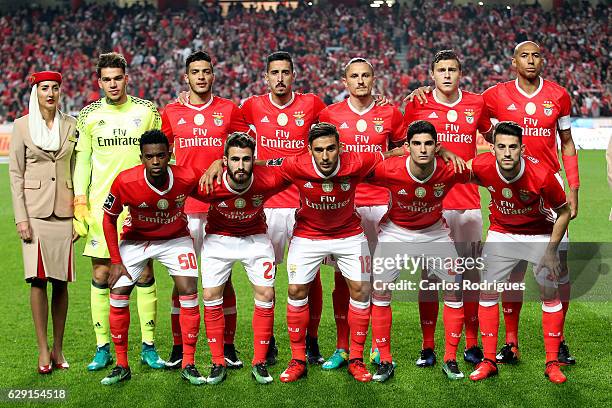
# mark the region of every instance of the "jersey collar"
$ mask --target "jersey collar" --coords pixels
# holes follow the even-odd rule
[[[283,109],[289,106],[294,102],[295,98],[295,94],[292,90],[292,95],[290,100],[284,105],[279,105],[277,104],[273,101],[271,93],[268,94],[268,97],[271,104],[275,107],[279,109]]]
[[[314,159],[315,158],[311,156],[311,160],[313,167],[315,171],[318,176],[324,179],[328,179],[333,177],[337,175],[339,171],[341,164],[341,156],[339,153],[338,159],[337,166],[333,173],[328,176],[323,175],[319,170]]]
[[[540,75],[539,78],[539,85],[535,92],[531,94],[527,94],[519,85],[518,78],[515,79],[515,86],[518,92],[525,97],[530,99],[536,96],[540,92],[543,87],[544,80]]]
[[[441,101],[438,99],[436,89],[434,89],[432,93],[433,93],[434,100],[439,104],[451,108],[455,106],[461,102],[462,98],[462,93],[461,89],[458,89],[458,99],[454,102],[450,103],[446,103]]]
[[[507,184],[511,184],[515,182],[521,178],[525,170],[525,162],[522,156],[520,159],[520,169],[518,174],[513,179],[509,180],[507,180],[501,173],[496,159],[495,163],[496,169],[499,176],[501,180],[505,182]]]
[[[362,111],[360,111],[350,103],[350,98],[347,98],[346,100],[349,108],[352,112],[360,116],[362,116],[368,113],[375,105],[376,101],[374,99],[372,102],[369,106]]]
[[[435,156],[434,159],[433,172],[426,178],[422,180],[414,176],[411,172],[409,164],[412,157],[408,156],[405,162],[406,164],[406,168],[410,177],[416,182],[420,184],[424,184],[426,183],[432,178],[436,171],[437,165],[437,159]]]
[[[169,180],[167,189],[163,191],[158,190],[156,187],[149,183],[149,182],[146,176],[146,168],[143,169],[143,174],[145,181],[149,188],[159,195],[164,195],[170,191],[172,189],[173,185],[173,173],[170,165],[168,165],[168,170]]]
[[[234,190],[230,185],[227,179],[228,178],[227,171],[226,169],[223,174],[223,181],[226,188],[232,193],[238,195],[242,195],[246,193],[251,187],[254,181],[254,175],[252,174],[248,185],[244,190],[240,191]]]
[[[207,103],[200,106],[195,106],[190,104],[189,102],[185,103],[185,106],[189,108],[197,111],[201,111],[207,108],[212,104],[214,97],[214,95],[211,95],[211,97],[209,101]]]

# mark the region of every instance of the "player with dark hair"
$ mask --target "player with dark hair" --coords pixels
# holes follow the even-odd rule
[[[265,201],[290,185],[280,174],[279,169],[254,168],[255,140],[241,131],[228,135],[223,156],[225,170],[222,174],[222,183],[215,184],[210,194],[200,193],[200,198],[211,202],[203,245],[202,263],[202,279],[207,339],[211,351],[213,365],[207,380],[207,384],[217,384],[225,379],[227,362],[224,358],[223,340],[225,320],[222,309],[224,286],[231,276],[233,263],[240,262],[244,266],[254,291],[254,308],[252,324],[254,339],[254,354],[252,362],[252,375],[258,383],[265,384],[272,382],[272,378],[268,372],[266,358],[274,324],[275,274],[274,253],[272,245],[266,233],[267,229],[263,205]]]
[[[405,110],[406,124],[418,120],[427,120],[435,126],[440,144],[467,161],[475,157],[477,150],[477,132],[488,133],[492,128],[483,96],[459,89],[462,72],[460,59],[453,50],[441,50],[436,53],[431,63],[430,74],[435,86],[425,103],[420,103],[416,99],[408,103]],[[443,205],[443,216],[449,228],[459,256],[464,257],[474,257],[482,236],[482,217],[480,207],[480,197],[477,186],[473,184],[457,184],[445,197]],[[419,292],[419,311],[423,340],[421,354],[416,363],[420,368],[434,365],[436,360],[434,337],[439,307],[437,290],[421,290]],[[464,309],[466,344],[464,360],[476,365],[482,358],[482,352],[478,346],[478,291],[468,290],[464,293]],[[477,269],[469,269],[463,275],[464,279],[477,282],[479,278]]]
[[[82,109],[78,115],[77,128],[80,136],[76,148],[76,163],[74,173],[74,209],[75,223],[82,235],[87,237],[83,255],[91,257],[93,271],[91,287],[91,311],[94,330],[96,334],[97,348],[93,361],[88,365],[88,370],[99,370],[111,364],[109,324],[109,288],[107,284],[110,267],[109,253],[102,228],[103,213],[102,206],[112,183],[118,173],[140,163],[139,141],[143,132],[161,127],[160,115],[153,103],[127,94],[128,77],[126,60],[122,55],[113,52],[100,55],[96,68],[99,87],[104,91],[104,97]],[[153,368],[164,368],[164,361],[159,357],[154,344],[154,332],[157,318],[157,291],[152,272],[152,263],[148,263],[136,287],[142,338],[141,360]]]
[[[182,377],[196,385],[204,384],[205,380],[195,366],[194,355],[198,337],[200,316],[197,293],[198,270],[196,257],[183,212],[185,200],[197,184],[198,175],[190,168],[168,165],[170,158],[169,143],[164,133],[158,130],[144,132],[140,139],[141,165],[121,172],[113,182],[103,206],[105,212],[103,225],[104,233],[111,257],[111,263],[108,281],[110,289],[110,328],[117,356],[117,366],[101,382],[106,386],[131,378],[127,355],[130,317],[129,306],[129,295],[147,264],[154,258],[166,266],[175,283],[179,295],[180,309],[180,321],[183,343]],[[124,206],[128,208],[128,221],[124,224],[120,244],[117,235],[117,223]]]
[[[563,311],[559,295],[561,266],[559,258],[560,243],[571,219],[571,210],[566,201],[566,196],[555,172],[551,171],[549,166],[532,157],[525,154],[526,146],[523,142],[524,129],[515,122],[499,122],[496,127],[493,136],[492,154],[481,154],[472,161],[472,171],[479,184],[487,188],[491,196],[490,212],[490,226],[483,251],[486,266],[482,274],[482,282],[488,288],[480,292],[479,320],[484,352],[484,359],[470,376],[473,381],[481,380],[497,374],[496,355],[499,325],[499,290],[491,284],[506,284],[514,268],[521,263],[532,262],[542,301],[542,323],[546,356],[545,376],[555,383],[564,383],[566,378],[559,368],[559,354],[563,324]],[[557,215],[554,221],[553,212]]]
[[[213,63],[210,55],[203,51],[195,51],[186,58],[184,81],[190,88],[186,103],[171,103],[166,106],[162,114],[162,130],[167,136],[173,148],[173,152],[178,165],[187,166],[202,172],[207,169],[212,162],[222,156],[224,144],[228,134],[238,131],[247,132],[248,128],[238,107],[229,100],[213,95],[213,86],[215,78]],[[224,301],[223,308],[226,323],[224,341],[224,354],[229,368],[240,368],[243,364],[238,357],[234,344],[234,337],[236,329],[236,295],[229,279],[223,297]],[[202,245],[205,234],[209,204],[195,197],[188,197],[185,206],[189,230],[193,239],[197,256],[201,257]],[[180,366],[182,350],[182,338],[179,322],[179,301],[177,291],[173,290],[171,314],[173,341],[173,349],[167,364],[168,368],[176,368]]]
[[[372,93],[376,78],[372,64],[365,58],[353,58],[345,66],[342,81],[349,94],[347,99],[327,107],[319,114],[319,120],[335,125],[339,132],[342,151],[360,152],[384,152],[403,143],[405,139],[405,131],[402,114],[397,107],[392,105],[378,106]],[[363,230],[368,241],[370,252],[374,251],[377,241],[378,223],[387,211],[389,202],[389,193],[386,188],[367,184],[362,184],[357,187],[355,202]],[[347,363],[348,359],[349,331],[347,316],[349,304],[349,289],[337,265],[335,265],[335,283],[332,295],[333,300],[334,316],[336,323],[336,349],[332,356],[322,365],[323,369],[335,369]],[[371,361],[377,361],[378,352],[374,337],[372,340]]]
[[[470,171],[455,172],[452,163],[446,164],[437,154],[440,147],[436,130],[428,121],[418,120],[409,125],[407,135],[407,143],[410,154],[408,158],[396,157],[386,160],[376,168],[368,182],[387,187],[392,196],[390,209],[381,222],[379,228],[378,244],[375,254],[374,265],[378,265],[377,258],[393,259],[400,255],[406,255],[414,257],[427,256],[428,262],[422,267],[426,288],[438,287],[437,282],[444,281],[444,311],[445,349],[443,371],[449,379],[456,380],[464,377],[457,364],[456,355],[463,325],[464,313],[461,288],[450,285],[461,285],[462,277],[455,267],[447,267],[448,260],[456,260],[458,256],[448,227],[443,218],[443,200],[457,184],[470,182]],[[391,298],[392,292],[387,286],[399,277],[398,266],[376,268],[373,273],[372,316],[372,335],[377,341],[381,362],[373,380],[383,382],[394,374],[391,352],[391,327],[392,321]],[[444,260],[444,264],[433,261]]]
[[[256,159],[265,160],[307,153],[307,144],[308,132],[312,125],[317,122],[318,115],[325,105],[321,98],[311,93],[304,94],[293,91],[293,85],[296,75],[291,55],[283,51],[277,51],[266,57],[266,71],[264,77],[270,89],[270,93],[249,97],[242,103],[241,110],[246,121],[253,129],[256,142]],[[268,233],[274,247],[276,264],[283,263],[285,248],[291,238],[295,222],[295,213],[299,205],[298,187],[292,186],[264,203]],[[324,360],[320,353],[318,343],[318,329],[322,307],[322,288],[318,274],[312,286],[310,302],[310,323],[306,337],[309,363],[321,364]],[[272,337],[268,359],[270,365],[276,362],[277,349],[274,337]]]

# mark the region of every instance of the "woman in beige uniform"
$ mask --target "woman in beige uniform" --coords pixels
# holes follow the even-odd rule
[[[45,71],[33,74],[30,78],[32,89],[29,105],[29,114],[15,120],[10,146],[9,169],[14,214],[17,232],[21,239],[26,282],[31,284],[30,301],[39,350],[38,357],[38,371],[42,374],[49,374],[53,368],[65,369],[69,367],[62,350],[68,303],[67,283],[75,279],[74,269],[73,240],[76,236],[73,231],[73,192],[72,188],[73,152],[77,137],[75,119],[59,111],[60,86],[62,79],[60,72]],[[47,281],[52,284],[51,312],[53,323],[53,345],[50,350],[47,339],[48,304]]]

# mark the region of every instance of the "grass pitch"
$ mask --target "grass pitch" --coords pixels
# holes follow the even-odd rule
[[[270,370],[276,381],[268,386],[255,385],[248,368],[230,372],[226,381],[218,386],[194,387],[182,380],[176,371],[156,371],[141,366],[138,360],[140,335],[135,301],[132,301],[132,321],[129,354],[133,375],[131,380],[113,387],[103,387],[99,382],[109,371],[88,373],[85,367],[93,355],[95,344],[89,309],[90,264],[87,258],[77,257],[77,282],[70,285],[70,302],[64,349],[72,368],[46,376],[36,374],[37,351],[29,304],[29,288],[23,281],[21,252],[13,221],[7,165],[0,165],[0,191],[2,199],[0,210],[0,229],[3,239],[0,249],[4,279],[0,289],[0,308],[2,315],[0,330],[0,390],[4,399],[9,389],[66,389],[68,398],[61,404],[75,407],[112,406],[276,407],[337,406],[347,407],[462,406],[531,406],[546,407],[611,406],[610,390],[612,367],[609,336],[611,332],[610,267],[611,245],[607,246],[608,265],[599,266],[600,276],[592,290],[601,293],[597,300],[576,299],[571,305],[566,325],[566,338],[579,364],[564,369],[569,381],[561,386],[548,382],[543,376],[544,358],[539,302],[527,302],[523,308],[520,330],[522,358],[518,366],[500,366],[500,376],[478,383],[467,380],[450,382],[442,375],[440,362],[432,369],[419,369],[413,364],[419,353],[421,339],[417,304],[394,302],[393,349],[398,366],[395,377],[384,384],[359,384],[343,369],[337,372],[324,372],[318,367],[310,367],[308,378],[292,384],[283,384],[277,379],[291,357],[285,321],[287,276],[282,264],[277,274],[277,296],[275,332],[280,347],[279,364]],[[605,177],[605,153],[601,151],[580,151],[581,190],[579,216],[571,225],[572,242],[612,242],[612,225],[608,220],[612,198]],[[238,324],[236,345],[247,367],[252,356],[251,318],[253,301],[249,283],[241,268],[236,268],[233,280],[238,293]],[[157,346],[163,358],[167,357],[172,343],[169,317],[171,280],[160,265],[155,265],[159,292]],[[324,308],[320,331],[320,343],[324,356],[328,357],[336,346],[331,297],[333,278],[330,269],[323,269]],[[196,358],[202,374],[207,374],[210,354],[201,334]],[[439,352],[443,346],[442,322],[439,320],[436,340]],[[573,264],[574,270],[592,267],[588,258]],[[467,375],[472,368],[460,361],[460,366]],[[0,406],[13,406],[24,402],[11,403],[3,399]],[[77,245],[77,253],[82,253],[83,241]],[[489,202],[485,192],[482,201]]]

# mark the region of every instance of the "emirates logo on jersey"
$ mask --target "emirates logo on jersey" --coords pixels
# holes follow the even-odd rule
[[[223,125],[224,121],[223,120],[223,114],[221,113],[214,112],[212,116],[213,116],[213,121],[215,125],[219,127]]]
[[[472,124],[474,123],[474,119],[475,113],[473,109],[466,109],[464,112],[466,117],[466,121],[468,124]]]
[[[298,112],[294,112],[293,115],[295,122],[296,126],[302,127],[305,123],[304,116],[305,118],[305,113],[302,111],[296,111]]]
[[[547,116],[551,116],[553,113],[553,109],[554,105],[552,101],[547,100],[545,101],[544,101],[542,105],[544,109],[544,114]]]
[[[434,192],[434,196],[437,198],[440,198],[444,193],[445,184],[443,183],[437,183],[439,184],[435,184],[433,188]]]
[[[381,118],[373,118],[374,128],[377,133],[381,133],[383,131],[384,127],[384,120]]]

